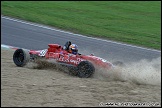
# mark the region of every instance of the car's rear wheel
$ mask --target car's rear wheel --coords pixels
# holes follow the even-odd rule
[[[95,68],[91,62],[87,61],[83,61],[79,63],[77,67],[77,76],[81,78],[88,78],[89,77],[94,73],[95,69]]]
[[[22,49],[18,49],[14,52],[13,59],[14,62],[17,66],[22,67],[27,64],[27,61],[28,63],[30,59],[30,55],[28,51],[29,50]]]

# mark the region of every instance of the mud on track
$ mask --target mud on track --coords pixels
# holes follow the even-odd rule
[[[133,102],[140,103],[147,102],[150,106],[155,104],[161,106],[161,86],[156,85],[144,84],[140,84],[129,81],[113,80],[103,80],[96,77],[93,78],[83,79],[73,76],[71,76],[64,72],[54,69],[35,69],[24,67],[16,67],[12,60],[13,51],[5,50],[1,50],[1,106],[4,107],[26,107],[26,106],[30,107],[34,106],[49,107],[61,106],[76,107],[84,106],[86,107],[93,106],[97,107],[102,101],[103,103],[110,102]]]

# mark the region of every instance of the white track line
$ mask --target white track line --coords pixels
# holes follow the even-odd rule
[[[1,48],[12,49],[18,49],[19,47],[7,45],[1,44]],[[22,48],[20,49],[24,49],[26,48]],[[25,49],[28,50],[30,49]]]
[[[21,20],[13,18],[12,18],[5,16],[1,15],[1,19],[2,18],[13,21],[25,24],[34,26],[46,29],[60,32],[69,34],[74,35],[81,36],[79,37],[84,37],[97,40],[103,41],[111,43],[120,44],[118,45],[123,45],[136,48],[148,50],[158,52],[162,53],[160,52],[162,51],[158,50],[145,48],[132,45],[125,44],[117,42],[106,40],[101,39],[92,37],[85,36],[78,34],[76,34],[69,32],[57,29],[49,27],[39,24],[34,23]]]

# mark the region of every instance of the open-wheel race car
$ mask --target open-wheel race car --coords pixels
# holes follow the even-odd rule
[[[39,50],[28,50],[19,48],[15,50],[14,54],[13,55],[13,60],[16,65],[20,67],[22,67],[26,65],[27,63],[31,61],[34,62],[39,58],[40,59],[44,58],[46,60],[54,60],[57,62],[53,62],[58,64],[60,64],[59,65],[68,67],[69,72],[74,73],[72,74],[81,78],[87,78],[91,76],[95,71],[95,66],[98,66],[102,68],[111,69],[115,66],[114,65],[106,60],[100,57],[95,56],[92,54],[88,55],[80,54],[74,54],[70,53],[65,49],[68,49],[69,45],[69,42],[68,42],[62,47],[61,45],[57,44],[48,44],[48,48],[47,49]]]

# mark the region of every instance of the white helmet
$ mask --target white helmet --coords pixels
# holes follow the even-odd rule
[[[73,54],[77,54],[78,52],[78,46],[75,44],[71,44],[69,47],[70,52]]]

